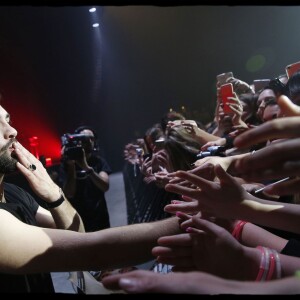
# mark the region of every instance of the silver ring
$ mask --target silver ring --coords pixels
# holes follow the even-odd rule
[[[29,170],[34,171],[36,170],[36,166],[34,164],[30,164],[28,167]]]

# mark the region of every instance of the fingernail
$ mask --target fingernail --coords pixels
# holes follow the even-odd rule
[[[172,199],[171,204],[179,204],[180,202],[181,201],[173,200]]]
[[[176,216],[179,217],[183,216],[184,215],[180,212],[176,212]]]
[[[119,285],[122,289],[130,291],[132,291],[136,290],[137,282],[137,280],[133,279],[125,278],[121,278],[119,281]]]

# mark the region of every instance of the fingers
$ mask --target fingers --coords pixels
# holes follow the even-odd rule
[[[187,186],[189,185],[188,182],[182,179],[177,177],[172,177],[176,175],[172,175],[175,173],[170,173],[169,172],[168,177],[172,179],[169,180],[170,183],[175,184],[185,185]]]
[[[24,174],[29,175],[27,176],[32,176],[32,172],[36,170],[37,167],[40,167],[40,161],[39,161],[25,148],[19,143],[13,143],[14,151],[18,161],[16,165],[19,170]]]
[[[169,213],[174,214],[178,212],[179,211],[186,213],[194,213],[199,211],[200,210],[200,206],[198,202],[194,201],[193,202],[185,203],[185,202],[178,204],[169,204],[164,207],[164,211]]]
[[[220,182],[221,185],[226,184],[235,184],[236,182],[236,180],[223,169],[221,165],[217,164],[215,167],[215,175],[219,178]]]
[[[239,116],[242,114],[242,110],[239,109],[239,107],[232,105],[234,104],[229,104],[229,106],[234,113]]]
[[[172,247],[156,247],[152,249],[152,253],[156,258],[157,256],[156,260],[161,263],[180,266],[182,267],[186,267],[186,266],[190,267],[193,265],[191,257],[192,255],[192,244],[190,245],[186,245],[182,247],[170,246]]]
[[[193,198],[197,195],[200,190],[201,189],[193,188],[190,186],[175,184],[169,182],[166,186],[165,189],[166,191],[171,192],[182,195],[185,195],[190,197]],[[187,179],[191,184],[192,182],[195,186],[199,187],[199,183],[195,184],[196,180],[192,181],[190,180],[192,179]],[[201,181],[203,179],[199,177],[199,181]],[[194,175],[190,174],[190,175],[195,176],[197,175]],[[204,178],[203,180],[205,180]]]
[[[205,219],[201,218],[198,216],[193,216],[191,220],[192,220],[193,227],[191,227],[189,228],[189,232],[191,232],[199,234],[204,234],[200,232],[204,232],[212,236],[218,236],[223,232],[227,232],[225,229],[212,222]]]
[[[167,294],[170,289],[170,279],[164,275],[150,271],[140,270],[135,271],[131,271],[124,274],[119,274],[107,276],[102,279],[102,282],[105,287],[112,290],[121,289],[128,293],[161,293],[165,291]]]
[[[160,237],[157,241],[158,245],[163,246],[168,246],[166,247],[175,246],[180,246],[191,245],[192,240],[190,235],[186,233],[181,233],[183,234],[179,234],[172,236],[168,236]],[[153,248],[154,249],[157,247]]]
[[[203,165],[201,165],[189,171],[190,173],[195,174],[209,180],[213,180],[215,176],[214,171],[214,165],[211,163],[206,163]],[[209,157],[208,160],[210,159]]]
[[[143,276],[142,276],[144,272],[149,272],[151,271],[136,270],[138,271],[133,271],[121,274],[115,274],[107,276],[105,276],[102,280],[103,285],[107,288],[113,290],[123,289],[123,290],[134,293],[137,292],[142,292],[138,289],[143,287]],[[146,277],[145,284],[145,289],[147,285],[147,275]],[[149,273],[150,277],[151,277],[153,272]],[[133,284],[129,285],[129,280]],[[139,285],[139,281],[141,281],[140,283]],[[126,283],[127,280],[127,285]]]
[[[277,100],[277,102],[280,107],[281,113],[286,116],[300,116],[300,107],[292,102],[287,96],[283,95],[281,95]]]
[[[183,213],[184,212],[179,212],[177,213],[176,214],[176,215],[180,220],[182,222],[189,220],[191,220],[191,217],[193,216]]]

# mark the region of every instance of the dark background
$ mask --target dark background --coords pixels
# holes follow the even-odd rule
[[[96,6],[98,12],[93,15],[87,10],[92,6],[44,6],[16,5],[0,7],[0,89],[4,99],[3,106],[11,113],[14,126],[18,129],[20,141],[27,147],[29,136],[39,136],[39,154],[52,158],[54,162],[59,161],[61,134],[72,133],[80,124],[92,125],[98,133],[103,153],[115,173],[123,168],[123,148],[129,142],[141,136],[171,108],[180,112],[183,105],[188,116],[204,123],[212,121],[215,104],[215,79],[217,74],[232,71],[236,77],[251,83],[255,79],[272,78],[285,72],[285,66],[300,60],[300,41],[299,37],[300,19],[300,6],[232,6],[228,5],[160,6],[152,5]],[[92,28],[92,16],[100,22],[100,28]]]

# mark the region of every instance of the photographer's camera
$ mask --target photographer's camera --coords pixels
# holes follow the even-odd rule
[[[82,158],[83,156],[83,151],[82,144],[90,139],[90,135],[80,134],[72,134],[66,133],[61,137],[62,145],[63,146],[65,147],[63,156],[65,157],[63,158],[74,160],[78,160]]]

